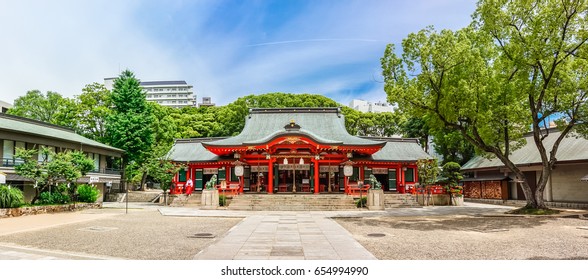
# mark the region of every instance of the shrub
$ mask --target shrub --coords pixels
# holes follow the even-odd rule
[[[219,195],[219,206],[227,206],[227,197],[224,195]]]
[[[0,208],[17,208],[24,204],[24,197],[22,191],[20,191],[20,189],[9,186],[4,185],[0,185]]]
[[[359,208],[366,207],[367,203],[367,197],[361,197],[361,198],[357,200],[356,204],[357,208]]]
[[[78,200],[81,202],[93,203],[96,202],[100,192],[97,188],[90,185],[80,185],[77,189],[78,196]]]
[[[66,204],[71,202],[71,198],[68,194],[59,192],[42,192],[40,195],[38,201],[37,199],[37,204],[47,205],[50,204]]]

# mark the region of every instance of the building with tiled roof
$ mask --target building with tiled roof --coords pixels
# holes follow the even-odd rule
[[[42,146],[48,147],[55,152],[60,152],[68,150],[81,150],[94,160],[94,170],[77,181],[81,183],[87,183],[91,181],[100,189],[102,194],[106,193],[107,187],[118,188],[121,179],[120,164],[120,159],[124,151],[89,139],[77,134],[71,129],[34,120],[0,113],[0,171],[5,177],[6,183],[23,190],[26,198],[32,198],[34,191],[32,187],[33,183],[15,173],[14,166],[22,162],[15,155],[17,148],[38,149]]]
[[[588,140],[572,134],[562,140],[557,151],[557,162],[545,190],[544,196],[547,202],[562,203],[588,203],[588,184],[581,179],[588,175]],[[462,166],[462,170],[467,176],[463,179],[465,198],[507,200],[525,200],[520,183],[515,178],[514,174],[508,170],[501,161],[496,158],[491,159],[481,156],[476,156]],[[508,158],[523,171],[531,187],[534,188],[541,174],[541,159],[532,135],[530,134],[525,137],[525,145],[514,151]],[[562,134],[556,129],[551,128],[544,142],[548,154],[556,139]]]
[[[233,137],[217,138],[183,139],[177,140],[167,156],[173,161],[183,163],[188,166],[185,171],[181,171],[175,178],[176,188],[181,189],[189,181],[193,179],[196,190],[202,189],[203,185],[215,174],[222,180],[239,185],[243,193],[261,186],[266,193],[285,192],[300,192],[319,193],[331,191],[347,191],[347,187],[367,179],[372,173],[381,182],[385,191],[401,191],[409,184],[414,184],[417,180],[416,160],[430,157],[420,146],[417,139],[359,137],[351,135],[346,131],[344,117],[339,108],[279,108],[263,109],[251,109],[241,133]]]

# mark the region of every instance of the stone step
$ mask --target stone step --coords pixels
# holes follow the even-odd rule
[[[353,198],[342,194],[328,194],[324,195],[304,194],[271,195],[255,194],[244,194],[233,197],[229,204],[228,209],[233,210],[251,210],[255,211],[259,210],[274,211],[319,211],[348,210],[357,209]]]

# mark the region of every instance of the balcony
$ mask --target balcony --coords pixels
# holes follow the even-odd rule
[[[25,162],[21,159],[9,158],[2,158],[2,166],[5,167],[12,167],[21,164]]]
[[[102,168],[98,169],[95,169],[89,172],[92,173],[98,173],[116,175],[120,175],[122,174],[122,170],[114,168]]]

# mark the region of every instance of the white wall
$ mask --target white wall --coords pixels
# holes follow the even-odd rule
[[[557,165],[555,169],[552,172],[552,193],[553,201],[560,202],[581,202],[588,203],[588,183],[579,180],[588,173],[588,164],[574,164],[572,165]]]

